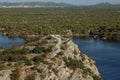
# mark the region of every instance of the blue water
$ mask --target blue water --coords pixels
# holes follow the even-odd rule
[[[4,48],[8,48],[14,45],[18,46],[24,42],[25,42],[25,40],[21,38],[18,37],[14,38],[10,38],[7,36],[3,36],[1,32],[0,33],[0,46]]]
[[[96,64],[101,75],[103,79],[104,80],[120,80],[120,42],[109,42],[103,41],[99,39],[96,40],[91,38],[89,39],[83,39],[75,37],[74,37],[72,38],[71,38],[78,46],[80,50],[84,52],[91,57],[96,61]]]

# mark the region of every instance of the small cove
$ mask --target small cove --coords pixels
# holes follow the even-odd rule
[[[11,38],[10,38],[7,36],[2,35],[2,32],[0,32],[0,46],[4,48],[8,48],[14,45],[17,46],[18,46],[25,42],[25,39],[19,37]]]

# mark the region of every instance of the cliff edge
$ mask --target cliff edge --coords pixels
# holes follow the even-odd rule
[[[10,80],[14,79],[21,80],[102,80],[94,61],[89,57],[83,53],[79,50],[77,45],[70,40],[66,38],[62,37],[58,35],[51,35],[51,39],[49,40],[48,41],[49,45],[53,45],[54,43],[54,47],[53,47],[51,52],[43,54],[30,54],[33,56],[29,58],[33,64],[29,65],[22,64],[18,66],[16,66],[12,63],[14,66],[15,67],[11,67],[6,70],[4,70],[0,71],[0,80]],[[29,47],[26,48],[30,48],[30,45]],[[34,47],[33,48],[34,50]]]

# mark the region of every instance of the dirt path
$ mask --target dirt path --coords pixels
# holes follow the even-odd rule
[[[52,58],[56,56],[60,51],[61,51],[60,46],[62,42],[60,37],[59,39],[60,36],[58,35],[50,35],[58,41],[58,42],[54,48],[52,54],[53,54]]]

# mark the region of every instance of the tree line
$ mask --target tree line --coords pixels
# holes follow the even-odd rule
[[[120,8],[118,7],[109,7],[111,8],[106,7],[102,8],[90,7],[66,7],[64,8],[18,8],[20,9],[16,8],[5,9],[1,8],[0,11],[0,26],[1,28],[5,28],[5,32],[8,32],[9,35],[14,36],[24,36],[30,34],[38,34],[42,35],[55,34],[60,34],[65,35],[70,31],[74,34],[93,35],[98,35],[103,38],[110,39],[120,40]]]

